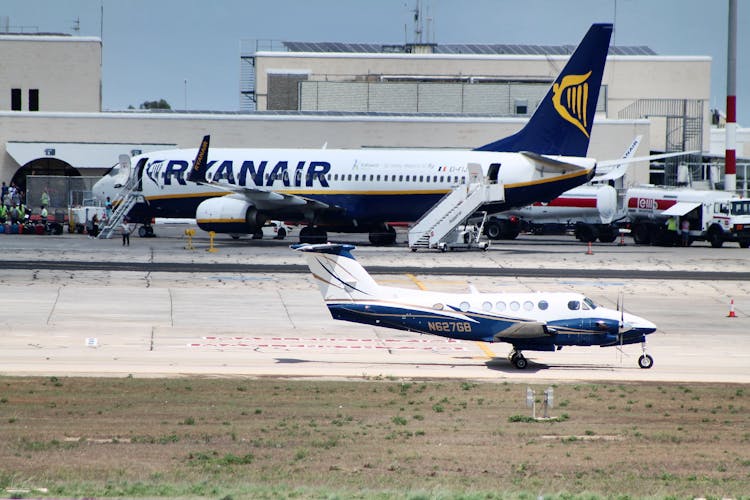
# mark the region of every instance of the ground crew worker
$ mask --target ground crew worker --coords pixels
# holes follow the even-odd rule
[[[667,226],[667,238],[668,236],[667,244],[669,245],[676,244],[677,240],[677,225],[678,225],[676,217],[673,216],[668,219],[666,224]]]
[[[41,218],[41,222],[45,227],[46,229],[48,215],[48,211],[46,205],[42,205],[41,210],[40,216]]]
[[[50,202],[50,198],[46,187],[42,192],[41,197],[41,207],[45,207],[49,206]]]
[[[0,203],[0,224],[5,223],[7,219],[8,215],[6,206],[2,203]]]

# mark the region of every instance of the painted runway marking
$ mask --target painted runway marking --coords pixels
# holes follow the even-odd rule
[[[308,337],[229,337],[207,336],[201,338],[201,342],[188,343],[188,347],[209,348],[248,348],[257,349],[261,348],[282,349],[327,349],[342,350],[346,349],[355,350],[408,350],[465,352],[470,350],[465,342],[453,339],[393,339]]]

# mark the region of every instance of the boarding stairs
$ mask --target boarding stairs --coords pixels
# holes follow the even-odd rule
[[[408,232],[409,247],[414,251],[420,248],[432,249],[443,248],[446,242],[454,240],[459,226],[480,209],[486,203],[504,201],[504,185],[495,183],[488,183],[481,175],[481,170],[479,175],[470,175],[470,182],[456,187],[431,208]]]
[[[111,238],[115,231],[122,222],[125,217],[133,207],[142,197],[141,191],[137,189],[138,185],[138,180],[131,176],[123,187],[119,195],[113,202],[116,207],[111,216],[104,227],[99,233],[97,239],[106,239]]]

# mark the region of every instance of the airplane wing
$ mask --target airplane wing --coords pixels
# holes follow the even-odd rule
[[[283,193],[276,190],[272,191],[255,187],[239,186],[212,180],[208,174],[208,152],[210,140],[210,135],[206,135],[203,139],[197,153],[192,167],[187,176],[188,181],[212,186],[234,194],[229,196],[246,200],[260,210],[267,210],[295,206],[307,205],[312,208],[319,209],[331,208],[329,205],[316,200],[296,195]]]
[[[500,332],[497,332],[494,336],[495,341],[504,341],[511,340],[530,339],[549,336],[555,334],[549,330],[545,322],[530,321],[528,322],[518,322]]]
[[[606,160],[598,162],[598,167],[607,167],[625,164],[656,160],[661,159],[679,156],[683,156],[701,154],[701,151],[696,150],[692,151],[687,151],[667,153],[646,156],[638,157],[624,158],[612,160]]]

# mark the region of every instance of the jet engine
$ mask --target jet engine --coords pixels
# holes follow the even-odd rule
[[[267,218],[258,212],[255,206],[245,200],[225,196],[206,200],[199,204],[196,211],[196,220],[199,227],[205,231],[214,231],[218,233],[247,234],[252,234],[260,231]]]

